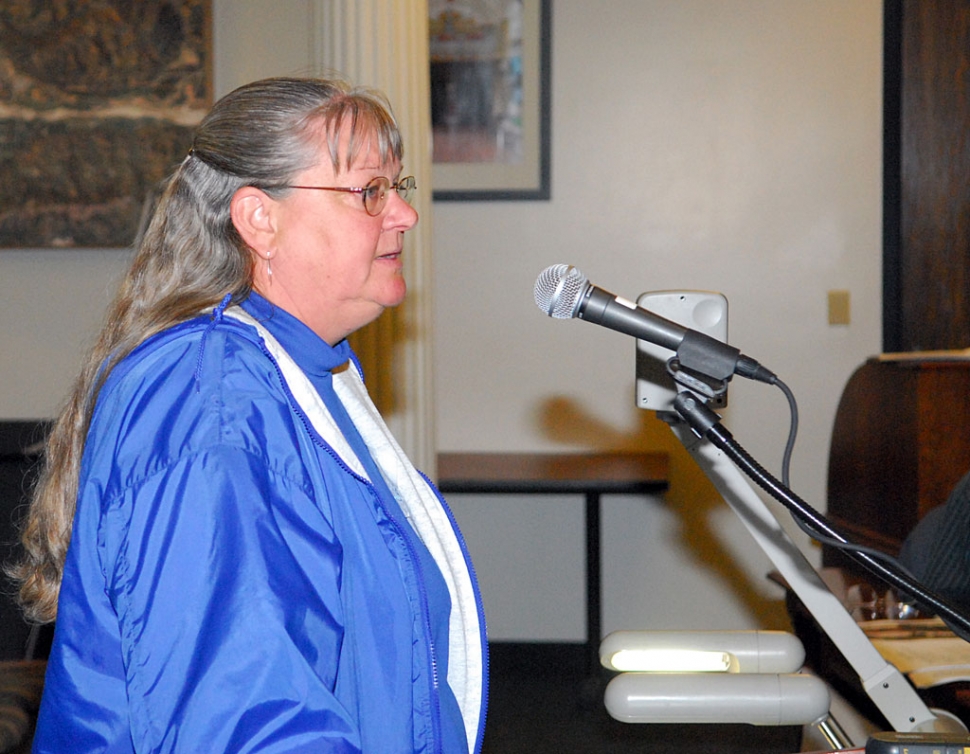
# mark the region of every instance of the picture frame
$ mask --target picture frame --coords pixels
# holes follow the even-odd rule
[[[174,0],[144,5],[124,0],[106,0],[81,5],[70,15],[36,3],[27,10],[0,8],[0,90],[10,95],[0,108],[0,165],[5,179],[0,187],[0,249],[129,248],[135,241],[160,182],[173,172],[189,151],[196,126],[212,104],[212,0]]]
[[[551,0],[429,0],[433,150],[433,198],[437,201],[543,200],[550,199],[550,136]]]

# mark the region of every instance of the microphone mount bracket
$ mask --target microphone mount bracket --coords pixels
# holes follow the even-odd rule
[[[678,357],[674,356],[666,362],[666,370],[675,383],[708,401],[715,401],[724,397],[727,393],[729,378],[723,379],[715,379],[706,374],[687,368]]]

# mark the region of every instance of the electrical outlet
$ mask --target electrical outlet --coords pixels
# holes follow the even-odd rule
[[[828,293],[828,324],[833,326],[838,325],[850,325],[850,295],[848,290],[830,290]]]

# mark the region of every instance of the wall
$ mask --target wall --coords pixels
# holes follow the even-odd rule
[[[633,341],[581,322],[549,320],[532,303],[532,285],[539,271],[558,261],[578,265],[597,284],[628,296],[666,288],[720,290],[731,300],[730,340],[778,373],[796,392],[802,412],[792,483],[809,501],[822,502],[828,438],[839,394],[854,367],[880,346],[881,2],[872,0],[611,0],[609,7],[580,0],[553,0],[553,199],[542,203],[437,203],[434,207],[437,425],[439,450],[568,450],[616,447],[672,450],[674,469],[671,492],[653,500],[616,496],[606,500],[604,526],[605,627],[737,627],[778,623],[778,595],[763,578],[769,566],[656,419],[633,406]],[[61,400],[128,255],[124,250],[0,251],[0,417],[51,416]],[[567,640],[583,638],[582,501],[456,496],[452,502],[479,566],[493,638]],[[214,0],[216,93],[259,76],[309,70],[313,2]],[[788,423],[786,404],[777,389],[735,381],[725,422],[738,439],[770,469],[777,470]],[[826,291],[846,288],[852,295],[852,324],[846,328],[826,325]]]
[[[730,301],[730,341],[775,371],[797,394],[802,424],[792,467],[792,484],[807,500],[823,505],[829,435],[839,394],[854,368],[880,344],[881,4],[876,0],[682,0],[612,0],[609,11],[583,0],[555,0],[553,16],[552,201],[545,203],[435,204],[436,344],[439,448],[449,450],[570,450],[615,447],[674,450],[674,484],[664,499],[607,498],[604,513],[605,627],[743,627],[779,621],[778,593],[764,581],[769,565],[655,418],[633,406],[633,340],[582,322],[550,320],[535,307],[531,289],[538,273],[551,263],[574,263],[596,284],[631,298],[651,289],[706,289],[722,291]],[[497,607],[489,612],[493,637],[561,639],[582,637],[581,501],[513,500],[467,496],[452,500],[478,558],[480,575]],[[785,399],[777,389],[734,381],[725,426],[768,468],[777,474],[789,419]],[[825,295],[832,288],[851,293],[851,325],[828,327]]]

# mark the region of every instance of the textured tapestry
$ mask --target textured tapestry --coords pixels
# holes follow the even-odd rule
[[[0,248],[126,247],[135,240],[144,204],[187,153],[194,129],[211,103],[210,0],[3,0],[0,11]]]

